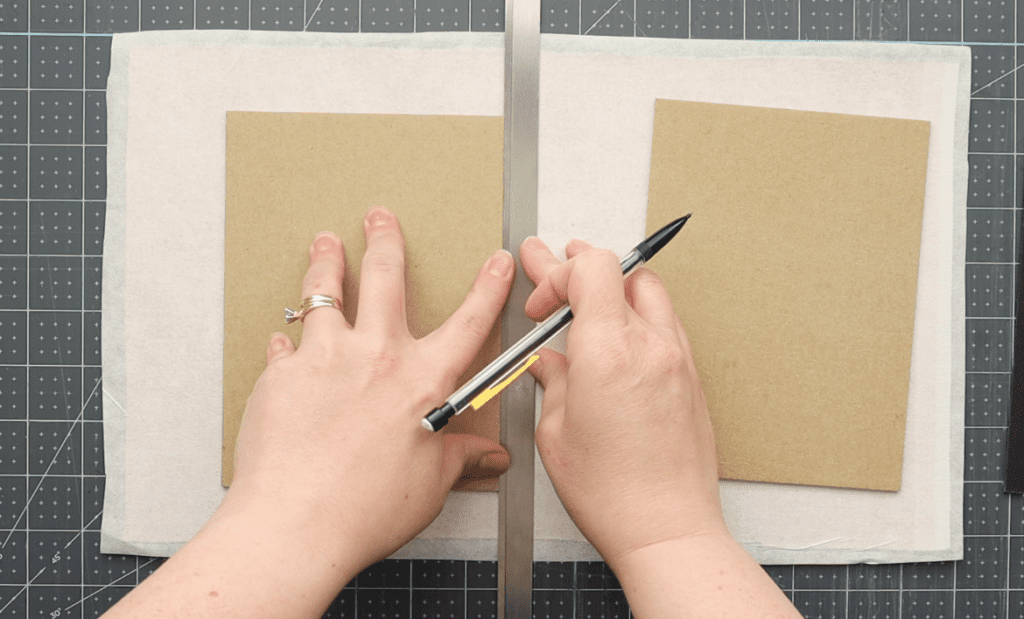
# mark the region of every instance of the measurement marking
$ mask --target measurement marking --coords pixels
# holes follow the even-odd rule
[[[969,95],[973,97],[983,90],[1012,74],[1023,67],[1024,67],[1024,64],[1022,64],[1017,66],[1013,69],[1001,75],[987,84],[978,88]]]
[[[605,17],[621,3],[621,0],[616,0],[616,2],[612,5],[595,21],[587,31],[582,34],[586,35],[589,34]]]
[[[51,260],[48,256],[45,260],[45,266],[50,294],[52,298],[56,299],[54,280],[54,273],[51,262]],[[57,345],[58,359],[59,364],[62,368],[67,365],[64,363],[63,350],[60,345]],[[65,388],[62,393],[66,409],[70,408],[67,398],[68,394]],[[42,234],[44,242],[46,238],[45,227]],[[85,276],[83,268],[82,281],[84,287]],[[82,160],[84,168],[85,163],[84,148]],[[83,296],[83,307],[84,305],[84,294]],[[84,334],[84,327],[81,332]],[[84,119],[85,114],[83,114],[83,123]],[[74,428],[74,424],[72,424],[72,429]],[[83,218],[84,216],[84,208],[83,210]],[[60,450],[58,447],[58,454]]]
[[[18,524],[25,515],[32,500],[38,491],[47,475],[73,432],[75,427],[81,420],[87,407],[88,407],[102,380],[103,379],[99,379],[93,389],[70,428],[41,477],[39,483],[28,498],[26,504],[22,510],[4,541],[0,546],[0,549],[5,548]]]
[[[120,581],[127,577],[137,573],[142,568],[156,561],[156,559],[152,557],[149,561],[126,573],[116,579],[105,585],[66,608],[64,608],[62,612],[66,612],[90,598],[100,593],[107,588],[115,585]]]
[[[44,572],[47,568],[42,568],[36,575],[32,577],[20,591],[16,594],[2,607],[0,607],[0,614],[10,606],[21,594],[27,590],[28,586],[32,584],[36,578]]]
[[[83,526],[81,530],[78,531],[74,537],[70,539],[68,543],[65,545],[64,549],[66,549],[79,537],[84,533],[93,522],[102,515],[102,509],[101,511],[94,516],[90,522]]]
[[[319,1],[313,12],[310,16],[303,29],[303,32],[307,30],[314,17],[319,10],[324,0],[319,0]]]

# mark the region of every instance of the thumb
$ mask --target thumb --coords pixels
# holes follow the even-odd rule
[[[508,469],[510,462],[508,452],[498,443],[482,437],[466,434],[444,434],[444,439],[441,474],[443,484],[449,488],[457,482],[474,479],[494,478],[502,474]]]

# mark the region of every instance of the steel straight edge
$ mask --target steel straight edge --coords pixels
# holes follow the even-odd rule
[[[537,231],[540,17],[540,0],[506,0],[505,10],[506,30],[505,65],[503,246],[516,256],[523,240]],[[532,589],[534,522],[534,434],[535,382],[525,375],[501,393],[500,441],[510,452],[511,466],[499,481],[498,550],[498,619],[529,619],[532,615]],[[502,323],[502,349],[506,349],[533,328],[533,323],[521,312],[532,288],[517,259],[517,272]]]

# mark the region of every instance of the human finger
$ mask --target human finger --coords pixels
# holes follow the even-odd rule
[[[541,416],[536,429],[535,439],[543,457],[545,457],[550,438],[563,426],[565,411],[565,404],[567,393],[567,373],[568,367],[566,357],[558,352],[543,347],[538,352],[540,358],[529,367],[529,371],[544,390]]]
[[[368,212],[364,220],[364,233],[366,240],[366,250],[362,260],[361,277],[356,325],[361,328],[365,327],[380,333],[407,332],[405,289],[405,248],[404,239],[396,216],[384,207],[375,207]]]
[[[693,359],[692,347],[685,329],[681,321],[677,315],[676,322],[676,332],[687,358]]]
[[[628,307],[625,301],[620,262],[612,252],[605,250],[588,250],[550,271],[547,277],[542,280],[527,300],[525,308],[527,314],[535,320],[549,313],[555,308],[566,303],[570,304],[576,317],[586,314],[591,317],[604,316],[625,320]]]
[[[302,283],[302,300],[314,295],[323,295],[332,297],[343,304],[342,289],[342,281],[344,274],[344,260],[343,245],[340,239],[333,232],[325,231],[317,234],[309,249],[309,266]],[[324,307],[308,311],[302,320],[303,326],[304,340],[314,340],[330,329],[348,328],[347,322],[342,312],[333,308]]]
[[[520,247],[520,258],[524,271],[534,284],[541,282],[548,274],[552,270],[563,263],[550,250],[540,238],[531,236],[524,240]]]
[[[268,366],[276,360],[286,357],[295,352],[295,346],[289,337],[279,332],[275,332],[270,339],[266,351],[266,363]]]
[[[566,246],[565,250],[567,258],[570,259],[583,252],[595,248],[587,242],[577,239],[572,239]]]
[[[436,355],[438,359],[443,359],[445,364],[442,370],[446,375],[458,376],[466,369],[477,353],[490,332],[507,298],[514,275],[514,260],[511,254],[504,250],[499,250],[488,259],[480,270],[469,292],[460,307],[435,331],[424,338],[429,345],[438,347],[444,353]]]
[[[553,350],[546,348],[541,348],[536,353],[539,358],[528,367],[528,371],[545,391],[545,397],[550,395],[560,401],[564,399],[566,387],[567,363],[565,356]]]
[[[678,322],[678,318],[673,308],[671,298],[660,278],[656,273],[646,268],[639,268],[625,280],[625,292],[626,300],[636,313],[654,327],[667,334],[674,334]]]
[[[507,450],[499,444],[482,437],[466,434],[447,434],[443,436],[443,450],[441,472],[441,482],[445,488],[450,488],[458,481],[499,476],[509,468],[510,460]]]
[[[545,281],[551,271],[564,263],[554,255],[543,241],[536,237],[528,237],[522,244],[520,248],[520,258],[524,271],[535,285],[539,285]],[[562,304],[549,294],[544,297],[543,302],[538,302],[532,307],[527,303],[526,313],[530,319],[538,322],[544,320]]]

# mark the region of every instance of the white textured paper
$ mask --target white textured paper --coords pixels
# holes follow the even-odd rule
[[[347,35],[176,32],[115,35],[108,91],[108,200],[104,263],[104,401],[107,484],[102,535],[102,551],[169,555],[191,538],[223,497],[220,479],[222,297],[223,287],[224,114],[227,110],[314,112],[501,115],[503,97],[503,34]],[[671,41],[546,35],[542,38],[539,235],[555,247],[576,236],[623,252],[643,236],[655,97],[931,120],[932,129],[903,489],[895,494],[723,481],[723,502],[732,532],[762,564],[955,559],[961,556],[963,361],[963,257],[969,50],[905,45]],[[495,559],[497,515],[494,493],[453,493],[439,519],[395,557]],[[538,459],[536,499],[536,560],[598,559],[565,514]]]
[[[587,39],[558,46],[565,54],[542,57],[538,235],[559,247],[575,235],[624,254],[644,231],[655,98],[929,120],[931,129],[902,487],[897,493],[730,481],[720,482],[723,507],[732,534],[761,563],[833,563],[947,560],[962,556],[963,298],[965,230],[968,49],[946,50],[944,62],[921,46],[745,44],[710,42],[688,48],[663,40],[646,40],[612,51]],[[540,557],[564,557],[574,549],[588,549],[571,523],[547,516],[556,513],[557,500],[538,458],[536,535]],[[699,216],[700,205],[687,205],[684,210]],[[575,558],[598,559],[590,549]]]

